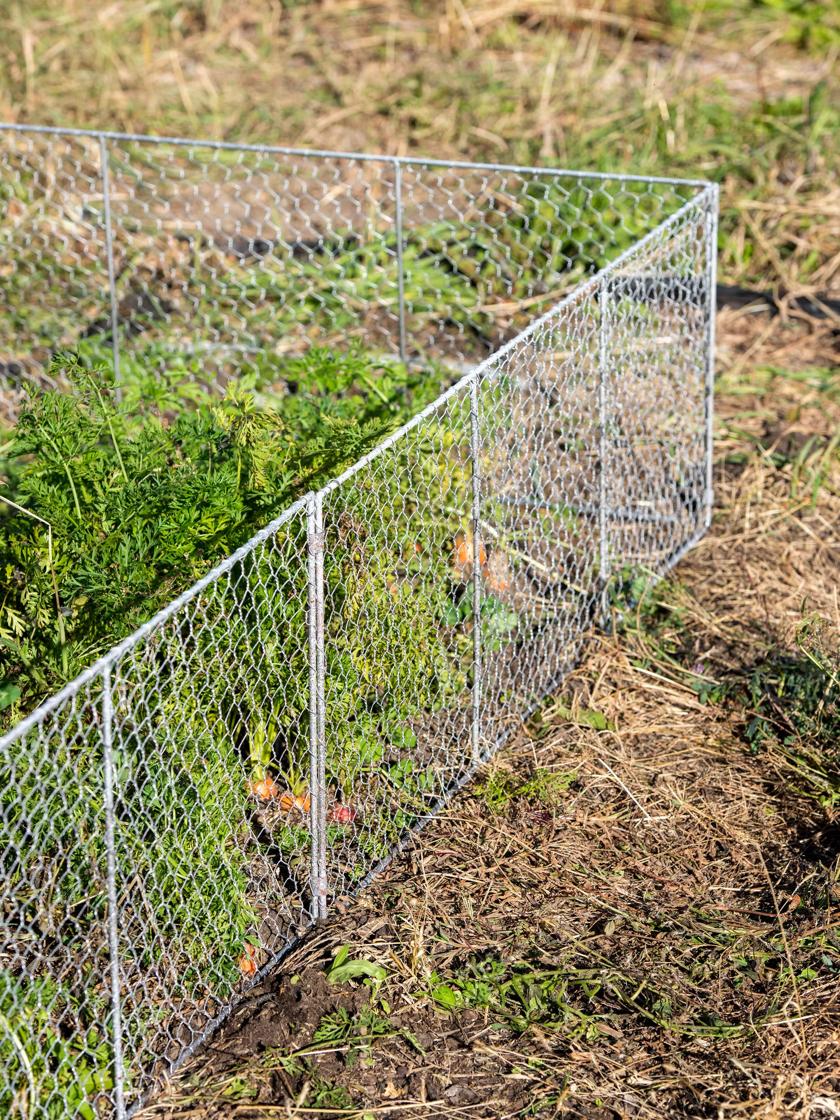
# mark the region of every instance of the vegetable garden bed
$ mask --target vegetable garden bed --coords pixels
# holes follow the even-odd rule
[[[3,847],[3,932],[0,950],[0,1103],[14,1115],[55,1118],[124,1115],[215,1028],[241,994],[341,897],[359,890],[564,676],[585,633],[631,594],[637,568],[666,571],[708,525],[716,189],[701,183],[7,127],[0,131],[0,233],[5,310],[0,318],[0,399],[4,411],[0,687]]]

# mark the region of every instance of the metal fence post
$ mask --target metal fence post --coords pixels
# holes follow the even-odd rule
[[[598,346],[598,422],[599,444],[599,487],[598,510],[599,542],[599,569],[601,626],[607,628],[609,621],[609,582],[611,577],[609,541],[608,480],[608,417],[607,413],[608,313],[609,274],[601,277],[598,289],[599,313]]]
[[[479,376],[476,372],[470,381],[470,452],[472,483],[472,508],[471,512],[473,543],[473,645],[474,671],[472,695],[472,725],[471,736],[473,761],[476,765],[482,760],[481,739],[481,706],[482,666],[481,633],[481,584],[482,574],[480,504],[480,453]]]
[[[106,250],[110,303],[110,312],[115,391],[117,400],[121,400],[122,393],[121,384],[118,327],[119,319],[113,247],[113,233],[112,226],[109,157],[107,138],[100,134],[100,158],[104,208]]]
[[[108,913],[108,938],[110,962],[111,1005],[114,1058],[114,1097],[116,1120],[125,1120],[126,1112],[124,1094],[124,1071],[122,1045],[121,1002],[119,962],[118,907],[116,881],[116,867],[113,742],[113,700],[110,664],[103,669],[103,693],[102,704],[105,825]]]
[[[326,830],[326,788],[325,693],[324,600],[324,539],[322,494],[311,494],[307,502],[308,621],[309,657],[310,800],[311,864],[310,873],[311,917],[315,920],[327,917]]]
[[[707,359],[705,393],[706,457],[706,482],[704,526],[707,530],[711,526],[714,498],[713,471],[713,443],[716,309],[717,241],[720,187],[715,183],[709,189],[709,205],[706,224],[707,275],[708,291]]]
[[[405,363],[407,355],[406,332],[405,291],[403,229],[402,170],[402,163],[396,158],[394,162],[395,184],[395,212],[398,283],[399,346],[400,360]]]

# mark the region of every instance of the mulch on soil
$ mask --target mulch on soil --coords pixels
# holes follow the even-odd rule
[[[704,693],[697,683],[745,680],[769,658],[794,651],[802,618],[821,618],[824,641],[840,633],[837,582],[840,520],[839,459],[829,443],[840,425],[839,384],[807,370],[831,364],[837,336],[827,329],[743,311],[721,315],[721,390],[717,407],[717,507],[714,528],[660,591],[657,618],[643,620],[643,603],[625,612],[613,635],[593,634],[584,661],[540,715],[367,892],[306,941],[244,1004],[217,1038],[142,1117],[497,1117],[507,1116],[780,1118],[827,1120],[840,1114],[840,813],[810,796],[787,752],[746,741],[747,711],[737,698]],[[383,984],[331,983],[326,973],[338,947],[388,970]],[[600,732],[585,724],[587,711],[603,712],[611,727]],[[794,374],[767,373],[782,364]]]

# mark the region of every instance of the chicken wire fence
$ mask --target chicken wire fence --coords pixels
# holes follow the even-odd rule
[[[51,384],[51,355],[67,346],[111,364],[125,390],[145,370],[164,381],[174,365],[210,385],[265,376],[267,360],[327,339],[338,346],[354,338],[407,362],[438,361],[454,372],[448,390],[319,492],[305,494],[250,541],[0,739],[3,874],[0,955],[0,1098],[6,1114],[53,1120],[129,1115],[221,1022],[236,1003],[336,901],[358,892],[563,680],[591,627],[603,622],[638,570],[662,574],[704,533],[711,511],[710,436],[717,191],[706,183],[203,143],[5,126],[0,132],[0,267],[7,308],[0,321],[0,402],[11,420],[26,385]]]

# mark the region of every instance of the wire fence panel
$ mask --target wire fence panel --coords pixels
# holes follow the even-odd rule
[[[111,141],[108,145],[111,184],[119,350],[123,373],[166,370],[171,376],[184,366],[201,382],[246,375],[257,378],[275,356],[299,351],[314,340],[329,344],[363,336],[369,345],[393,354],[399,349],[395,173],[392,162],[301,158],[206,147]]]
[[[0,847],[3,878],[0,887],[0,1110],[4,1116],[69,1117],[82,1116],[85,1103],[99,1099],[105,1116],[114,1100],[113,1028],[108,907],[102,680],[95,676],[46,713],[0,755]]]
[[[8,338],[0,337],[0,407],[13,419],[26,383],[49,383],[50,356],[71,346],[93,362],[111,363],[141,398],[166,400],[167,383],[191,375],[199,385],[224,385],[232,376],[270,385],[279,359],[314,342],[345,345],[350,337],[386,354],[472,364],[487,356],[572,289],[661,223],[698,190],[695,184],[526,169],[442,165],[420,160],[344,156],[99,134],[0,129],[0,228],[15,305],[21,310]]]
[[[473,675],[472,504],[470,387],[463,385],[434,405],[419,422],[323,496],[325,555],[325,761],[328,822],[326,872],[330,897],[350,893],[389,855],[405,833],[434,808],[470,767],[471,683]]]
[[[112,672],[115,791],[116,878],[123,1033],[128,1085],[133,1094],[146,1088],[149,1074],[171,1066],[207,1032],[243,985],[305,928],[311,918],[311,847],[309,787],[309,683],[306,510],[299,511],[115,662]]]
[[[360,341],[379,355],[403,358],[449,386],[436,400],[322,490],[304,496],[189,590],[0,739],[2,898],[0,948],[0,1110],[30,1120],[125,1120],[218,1027],[241,997],[336,901],[358,892],[564,679],[590,631],[634,599],[640,575],[661,574],[702,534],[710,519],[716,189],[699,183],[34,129],[0,127],[0,276],[9,308],[0,337],[0,419],[14,420],[26,387],[50,385],[53,356],[72,346],[86,362],[113,365],[126,394],[168,407],[170,378],[212,387],[232,379],[269,389],[284,355]]]
[[[480,393],[482,502],[481,506],[482,648],[486,659],[482,702],[484,749],[488,750],[508,734],[574,663],[582,637],[595,618],[599,599],[600,465],[598,431],[598,346],[597,291],[592,289],[574,298],[490,363],[483,376]]]
[[[574,663],[591,624],[608,622],[611,603],[625,600],[636,576],[663,572],[702,528],[707,502],[705,445],[708,318],[707,206],[692,200],[664,226],[580,288],[487,365],[482,375],[480,394],[482,464],[481,551],[482,566],[483,734],[487,747],[493,747],[558,684]]]
[[[0,133],[0,279],[6,310],[0,322],[0,421],[14,418],[26,385],[40,386],[52,384],[48,371],[50,355],[109,327],[110,305],[106,255],[104,200],[100,143],[97,137],[13,132]]]
[[[436,166],[417,161],[408,163],[402,174],[403,217],[407,330],[412,352],[477,363],[549,309],[580,282],[610,262],[675,211],[694,194],[693,188],[675,184],[540,171]],[[449,310],[441,317],[441,303]]]
[[[707,502],[706,417],[709,299],[708,208],[698,199],[639,249],[633,250],[622,268],[602,282],[599,295],[607,434],[605,502],[614,566],[643,566],[658,571],[703,528]]]
[[[110,1115],[106,1104],[137,1100],[216,1026],[243,989],[294,942],[314,918],[310,796],[310,709],[309,521],[305,502],[292,507],[199,587],[95,668],[89,682],[69,694],[5,747],[3,755],[4,938],[0,990],[0,1049],[4,1070],[0,1103],[32,1116]]]

